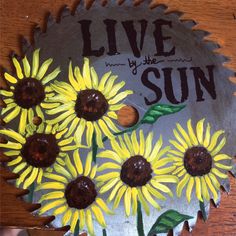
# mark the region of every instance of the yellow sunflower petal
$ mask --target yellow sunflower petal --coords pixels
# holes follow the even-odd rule
[[[4,122],[7,123],[14,119],[19,114],[21,110],[21,108],[17,106],[18,107],[14,108],[15,109],[4,118]]]
[[[209,172],[209,177],[210,177],[212,182],[216,188],[218,190],[219,190],[221,185],[217,179],[214,174],[210,173]]]
[[[18,157],[11,161],[7,163],[7,166],[13,166],[21,162],[23,158],[20,156],[18,156]]]
[[[53,189],[60,190],[64,190],[65,188],[65,184],[57,182],[46,182],[48,183],[43,183],[39,185],[35,188],[35,191],[42,190]]]
[[[17,185],[19,186],[25,179],[28,174],[31,173],[31,172],[33,168],[34,167],[31,166],[27,167],[26,171],[25,169],[24,171],[17,180]]]
[[[123,106],[124,108],[124,104],[117,104],[109,106],[110,111],[115,111],[120,110]]]
[[[224,146],[225,146],[226,142],[226,138],[224,136],[222,139],[217,146],[218,147],[214,147],[216,148],[212,150],[211,155],[214,156],[219,153]]]
[[[166,193],[172,197],[173,196],[172,192],[168,187],[163,184],[159,183],[159,182],[152,179],[150,182],[151,182],[152,186],[160,190],[165,193]]]
[[[121,166],[115,163],[109,162],[107,162],[103,164],[98,167],[98,171],[101,171],[99,172],[109,169],[121,169]]]
[[[135,152],[134,152],[132,143],[131,142],[130,136],[126,133],[124,135],[124,140],[130,154],[130,155],[134,155]],[[122,139],[120,136],[120,141],[121,143],[121,139]]]
[[[116,196],[113,207],[115,210],[117,208],[119,204],[121,199],[125,192],[127,188],[124,184],[119,190]]]
[[[68,182],[68,180],[64,177],[60,175],[49,173],[44,173],[43,176],[49,179],[54,180],[67,184]]]
[[[131,202],[131,189],[129,186],[126,190],[125,194],[124,195],[124,203],[125,211],[127,218],[130,214]]]
[[[217,169],[216,168],[212,168],[212,173],[213,173],[217,176],[221,178],[228,178],[228,175],[221,172]]]
[[[141,203],[141,204],[144,209],[145,213],[149,216],[150,214],[150,210],[148,205],[144,198],[142,193],[140,188],[139,190],[138,188],[138,198]]]
[[[146,184],[146,186],[148,190],[154,197],[164,201],[166,200],[166,197],[162,194],[149,184]]]
[[[177,142],[173,140],[168,141],[177,149],[181,152],[184,153],[186,150],[186,148],[182,146]]]
[[[113,87],[113,85],[115,81],[118,77],[117,75],[114,75],[110,76],[109,80],[108,80],[104,90],[103,93],[105,96],[105,97],[109,97],[109,93],[110,93]]]
[[[92,205],[91,208],[94,215],[99,224],[104,228],[106,228],[106,223],[102,212],[100,208],[95,205]]]
[[[92,158],[92,152],[89,152],[87,156],[86,161],[84,172],[84,176],[88,176],[91,170]]]
[[[144,157],[146,157],[146,158],[150,155],[152,148],[152,142],[153,136],[153,132],[150,132],[147,137],[146,139],[145,146],[145,150]]]
[[[25,76],[26,78],[30,77],[30,73],[31,69],[29,62],[26,56],[22,59],[22,60],[24,71]]]
[[[192,145],[189,137],[187,133],[179,123],[177,123],[176,126],[179,132],[180,132],[188,146],[191,147]]]
[[[49,67],[53,61],[53,59],[51,58],[47,60],[43,63],[39,69],[39,70],[36,76],[37,79],[41,80],[47,71]]]
[[[46,204],[40,208],[39,213],[40,214],[46,213],[45,212],[57,207],[65,203],[66,201],[64,198],[62,199],[56,200],[52,202]]]
[[[96,134],[96,140],[99,148],[104,148],[104,145],[102,139],[102,133],[99,127],[95,122],[94,125],[94,126]]]
[[[180,197],[183,189],[188,182],[190,177],[187,173],[182,180],[178,183],[176,190],[177,196]]]
[[[136,132],[134,130],[131,134],[131,139],[134,152],[136,155],[139,153],[139,144],[137,140]]]
[[[74,138],[72,137],[65,139],[59,142],[58,143],[59,146],[64,146],[72,143],[72,142]]]
[[[68,225],[66,224],[70,221],[72,214],[72,210],[70,209],[69,208],[63,216],[62,219],[62,225]]]
[[[114,136],[109,129],[105,123],[101,118],[99,121],[98,119],[98,123],[101,129],[106,136],[110,139],[112,139]]]
[[[190,139],[192,144],[196,146],[197,145],[198,145],[197,137],[196,136],[191,123],[191,119],[189,119],[187,123],[187,126]]]
[[[88,146],[91,146],[92,144],[92,139],[94,131],[94,127],[92,122],[87,121],[86,123],[87,127],[86,136],[86,142]]]
[[[194,177],[196,184],[196,195],[199,201],[203,201],[202,197],[201,186],[201,181],[199,177],[197,176]]]
[[[80,224],[79,225],[80,229],[83,229],[85,224],[85,214],[84,210],[79,210],[79,216]]]
[[[106,213],[112,215],[113,213],[114,212],[110,210],[106,204],[102,199],[97,197],[96,200],[95,200],[99,207]]]
[[[20,154],[20,151],[19,150],[15,151],[16,150],[10,150],[12,151],[8,151],[4,152],[4,155],[9,156],[16,156]]]
[[[219,163],[215,163],[215,166],[221,169],[226,170],[228,171],[232,169],[232,165],[230,166]]]
[[[111,111],[109,112],[107,112],[107,114],[110,118],[115,119],[117,120],[118,118],[117,114],[115,112]]]
[[[71,162],[69,157],[68,155],[65,159],[65,163],[67,168],[70,172],[75,179],[77,176],[77,172],[74,166]]]
[[[215,132],[212,137],[210,143],[210,144],[207,149],[209,152],[213,151],[214,147],[215,148],[218,141],[218,139],[220,136],[220,135],[224,134],[224,131],[222,130],[218,130],[220,131]]]
[[[131,188],[131,192],[132,202],[132,214],[135,215],[136,215],[137,211],[137,200],[138,192],[136,188]]]
[[[90,73],[89,60],[88,58],[84,58],[83,72],[83,76],[84,82],[87,88],[91,89],[92,88],[92,84],[91,77]]]
[[[75,166],[77,170],[77,172],[81,175],[83,172],[83,167],[80,156],[79,155],[78,149],[77,151],[76,149],[73,153],[73,155]]]
[[[199,144],[202,144],[203,142],[203,130],[204,126],[203,128],[204,124],[205,118],[201,120],[197,123],[196,129],[197,137],[197,138],[199,142]]]
[[[174,166],[169,166],[171,167],[162,168],[154,170],[154,173],[158,175],[166,174],[172,172],[174,170],[175,170],[176,167]]]
[[[33,122],[34,112],[32,108],[28,109],[28,116],[27,114],[28,118],[28,122],[31,124]]]
[[[25,131],[26,126],[27,122],[27,116],[28,112],[27,109],[22,109],[21,114],[19,126],[19,133],[24,133]]]
[[[143,130],[140,130],[139,135],[140,138],[139,143],[139,153],[140,155],[144,155],[145,147],[145,141],[144,137]]]
[[[77,80],[79,85],[80,85],[81,89],[81,90],[85,90],[86,88],[84,80],[81,74],[80,69],[77,65],[74,69],[74,74]]]
[[[6,72],[4,74],[5,79],[9,82],[13,84],[16,84],[17,83],[17,79],[13,76]]]
[[[161,183],[176,183],[178,182],[178,178],[176,176],[170,175],[162,175],[154,177],[155,180]]]
[[[122,149],[118,143],[115,139],[113,139],[110,141],[112,149],[117,153],[121,160],[121,157],[124,161],[128,156],[127,157],[128,153],[128,152]]]
[[[43,173],[43,169],[41,168],[40,167],[37,179],[37,184],[40,184],[42,181]]]
[[[16,58],[15,57],[12,59],[15,69],[16,69],[16,73],[18,78],[21,79],[24,77],[22,71],[20,64]]]
[[[64,205],[56,209],[51,213],[55,216],[56,216],[64,213],[68,208],[66,205]]]
[[[122,87],[124,87],[125,83],[125,81],[123,81],[119,83],[112,87],[112,88],[107,96],[107,99],[109,99],[115,96]]]
[[[97,181],[101,181],[102,182],[107,181],[113,178],[115,178],[121,175],[120,174],[119,172],[110,172],[112,173],[107,173],[99,176],[97,177],[96,178]]]
[[[20,150],[22,148],[22,144],[8,141],[6,144],[2,143],[0,143],[0,147],[7,148],[7,149]]]
[[[157,153],[153,161],[151,162],[154,163],[154,168],[156,168],[156,166],[159,167],[165,163],[167,164],[168,163],[173,162],[173,157],[169,158],[165,158],[161,159],[160,158],[168,152],[171,148],[170,146],[166,146],[166,147],[162,149],[162,150]]]
[[[147,201],[154,207],[159,210],[161,209],[160,205],[153,199],[148,190],[146,186],[142,186],[142,192]]]
[[[15,167],[12,171],[14,173],[18,173],[24,169],[27,165],[27,163],[25,162],[23,162],[21,163]]]
[[[75,141],[77,144],[81,144],[82,136],[84,132],[86,125],[86,120],[82,119],[81,119],[77,129],[75,133]]]
[[[70,173],[63,167],[60,165],[56,163],[55,162],[54,167],[55,171],[58,173],[63,175],[69,179],[73,178],[72,177]]]
[[[177,131],[175,128],[173,131],[174,135],[179,143],[182,144],[180,145],[186,149],[188,148],[188,145],[185,140],[181,138],[181,137]]]
[[[45,85],[51,81],[56,78],[61,71],[60,67],[57,67],[56,69],[42,79],[42,84]]]
[[[90,70],[91,73],[92,85],[94,89],[97,89],[98,87],[98,76],[94,68],[92,66]]]
[[[97,171],[97,165],[93,166],[93,167],[90,173],[90,178],[93,179],[95,178]]]
[[[79,212],[77,211],[76,210],[73,214],[73,216],[70,224],[71,228],[70,228],[73,233],[75,230],[76,225],[79,218]]]
[[[108,117],[107,116],[103,116],[103,119],[106,123],[109,128],[114,132],[119,132],[120,131],[116,126],[112,120]]]
[[[186,197],[189,203],[190,203],[191,199],[192,190],[194,185],[194,178],[192,177],[190,177],[186,190]]]
[[[105,88],[105,84],[109,78],[111,74],[111,70],[110,72],[105,73],[102,77],[100,82],[98,88],[99,91],[103,92]]]
[[[108,101],[109,105],[113,105],[121,101],[129,95],[133,94],[133,91],[131,90],[127,90],[123,92],[122,92],[117,95],[112,99]]]
[[[210,142],[210,130],[211,128],[209,123],[207,123],[207,126],[205,136],[203,143],[204,148],[205,147],[208,147]]]
[[[95,236],[93,224],[92,215],[90,210],[88,208],[86,211],[86,223],[88,230],[88,231],[91,236]]]
[[[122,150],[125,154],[125,156],[130,157],[131,155],[131,154],[128,149],[122,137],[120,136],[118,136],[119,142]]]
[[[161,148],[163,144],[163,140],[161,135],[160,137],[154,146],[153,150],[149,157],[148,156],[147,161],[152,162],[157,155]]]
[[[209,177],[208,176],[208,175],[203,176],[205,177],[206,184],[207,184],[213,195],[213,198],[215,202],[217,201],[218,197],[218,193],[216,191],[214,186],[213,186],[211,181]]]
[[[14,139],[22,144],[24,144],[26,141],[26,139],[20,134],[14,131],[15,130],[0,129],[0,134],[7,135],[9,137]]]
[[[24,190],[25,189],[29,187],[36,179],[38,174],[39,169],[37,168],[33,168],[31,175],[27,178],[27,181],[26,179],[23,185]]]
[[[213,157],[214,161],[218,162],[217,161],[227,160],[231,160],[232,158],[232,157],[225,154],[220,154],[216,155],[214,158]]]
[[[77,116],[76,119],[75,117],[71,124],[69,128],[67,133],[66,133],[65,137],[71,137],[69,136],[73,133],[77,126],[80,120]]]
[[[208,190],[204,177],[202,175],[201,180],[202,191],[202,195],[208,202],[210,200],[210,196]]]
[[[121,182],[120,180],[112,190],[108,198],[108,202],[111,202],[114,198],[116,196],[117,192],[123,184],[122,180]]]
[[[0,91],[0,95],[2,95],[6,97],[13,97],[13,92],[4,90],[1,89]],[[12,106],[16,104],[14,103],[10,104],[7,106],[8,109],[9,105],[11,105]],[[7,110],[6,108],[4,109]]]
[[[69,80],[71,84],[74,88],[76,91],[80,91],[80,85],[79,84],[75,79],[73,74],[72,63],[70,60],[69,67],[69,75],[68,73]]]
[[[38,72],[39,64],[39,53],[40,49],[36,49],[33,54],[32,70],[32,72],[31,77],[34,78],[35,78]]]
[[[53,199],[60,199],[64,197],[64,192],[60,191],[50,191],[52,192],[42,195],[39,201],[39,203],[44,202],[42,201],[47,201]]]
[[[37,116],[41,118],[43,121],[44,119],[44,115],[40,107],[41,106],[36,106],[36,112]]]

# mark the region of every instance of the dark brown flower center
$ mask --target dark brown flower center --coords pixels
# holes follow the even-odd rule
[[[108,103],[106,99],[102,93],[96,90],[92,89],[88,89],[86,90],[82,90],[82,91],[78,93],[75,108],[76,113],[79,118],[83,118],[88,121],[95,121],[99,119],[107,112],[108,108]]]
[[[120,177],[122,181],[131,187],[143,186],[144,185],[152,178],[152,171],[150,163],[143,157],[139,155],[135,155],[137,156],[130,157],[127,161],[126,160],[122,166],[121,171]]]
[[[91,179],[87,177],[83,176],[79,176],[78,178],[70,182],[67,186],[65,192],[65,196],[69,207],[80,209],[85,209],[95,201],[97,194],[97,192],[95,188],[95,185]]]
[[[52,165],[55,161],[60,151],[54,135],[52,134],[41,134],[37,133],[27,138],[26,142],[23,147],[21,153],[23,157],[29,165],[31,165],[35,167],[48,167]]]
[[[198,147],[193,147],[187,150],[184,156],[184,166],[188,173],[193,176],[202,176],[209,173],[212,167],[212,158],[210,154],[208,152],[206,148],[196,146]]]
[[[39,104],[43,101],[45,97],[45,93],[44,88],[41,82],[36,79],[32,78],[24,78],[17,83],[15,87],[14,96],[15,101],[20,107],[28,109],[35,106]]]

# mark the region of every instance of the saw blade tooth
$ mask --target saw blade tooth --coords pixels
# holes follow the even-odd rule
[[[22,35],[20,39],[21,45],[21,49],[23,54],[25,54],[28,49],[29,49],[31,45],[29,41],[23,36]]]
[[[47,18],[47,25],[46,23],[47,30],[49,28],[56,23],[56,21],[51,13],[50,12]]]
[[[34,41],[35,43],[42,32],[40,26],[36,26],[34,29],[33,33],[34,37]]]

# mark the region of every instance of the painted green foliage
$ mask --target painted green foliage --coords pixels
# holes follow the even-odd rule
[[[174,210],[169,210],[167,211],[158,217],[158,218],[152,227],[148,234],[148,236],[152,236],[159,233],[166,233],[181,223],[185,221],[194,218],[191,216],[185,215],[178,212]]]

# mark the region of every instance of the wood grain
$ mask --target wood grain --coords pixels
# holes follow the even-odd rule
[[[24,35],[28,40],[32,41],[32,36],[33,28],[39,24],[43,29],[46,16],[50,11],[55,18],[60,10],[66,4],[73,10],[79,1],[63,0],[56,0],[52,1],[46,0],[26,0],[22,1],[8,0],[0,0],[0,65],[10,70],[11,66],[8,55],[13,51],[20,55],[20,36]],[[167,4],[169,7],[166,12],[179,11],[185,13],[180,17],[183,19],[190,19],[194,20],[199,24],[194,28],[209,31],[211,34],[205,39],[215,41],[222,47],[217,51],[232,59],[225,65],[236,70],[236,14],[236,0],[226,0],[222,1],[214,0],[161,0],[154,3],[157,4]],[[220,206],[217,210],[214,206],[211,206],[210,218],[206,223],[201,219],[198,220],[198,224],[191,234],[184,229],[183,236],[191,235],[218,236],[224,235],[231,236],[236,235],[236,186],[235,179],[231,177],[230,180],[232,189],[229,197],[226,193],[222,193],[222,201]],[[14,210],[14,203],[12,199],[2,195],[1,190],[1,208],[4,207],[5,215],[11,208],[12,212],[12,222],[15,218]],[[0,182],[0,188],[3,189],[3,180],[1,177]],[[35,226],[40,223],[34,222],[30,217],[29,220]],[[9,209],[5,203],[9,204],[10,202],[13,206]],[[0,218],[4,217],[2,214]]]

